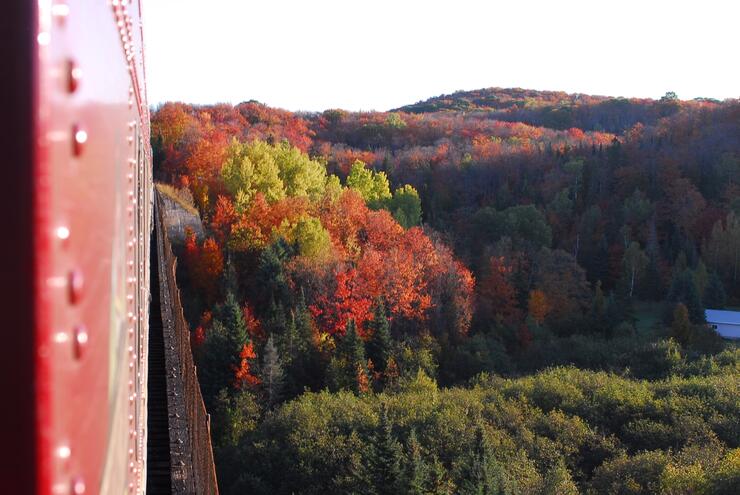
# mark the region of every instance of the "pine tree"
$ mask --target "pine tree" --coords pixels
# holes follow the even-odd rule
[[[290,293],[287,278],[284,267],[286,261],[291,255],[291,249],[287,242],[280,237],[277,241],[271,244],[261,253],[254,279],[255,284],[259,289],[259,293],[265,294],[265,303],[268,301],[274,301],[279,304],[290,305]]]
[[[406,457],[405,481],[406,487],[405,493],[409,495],[422,495],[426,493],[426,488],[429,468],[424,461],[421,454],[421,446],[417,439],[415,430],[413,428],[409,435],[406,448],[407,452]]]
[[[363,392],[362,380],[363,374],[366,379],[368,374],[363,341],[359,336],[354,321],[350,319],[347,324],[345,335],[339,339],[335,353],[330,362],[328,373],[330,383],[335,390],[348,389],[358,393]]]
[[[369,359],[371,359],[378,371],[385,371],[388,360],[391,350],[391,340],[389,324],[383,302],[379,300],[374,307],[373,319],[369,324],[372,334],[370,339],[367,343],[367,354]]]
[[[648,260],[648,264],[645,270],[644,280],[642,284],[641,293],[646,300],[657,301],[661,299],[664,290],[661,281],[661,277],[658,262],[658,258],[656,253],[649,252]]]
[[[352,430],[346,442],[349,447],[349,454],[340,467],[339,471],[332,481],[332,489],[326,493],[339,493],[351,495],[367,494],[371,493],[372,483],[369,470],[364,454],[366,451],[363,439],[361,439],[357,431]]]
[[[303,293],[301,292],[297,305],[291,313],[286,332],[287,337],[284,341],[284,347],[292,350],[286,352],[288,356],[288,362],[287,371],[288,381],[286,389],[291,397],[296,396],[302,392],[305,387],[315,390],[322,388],[324,379],[323,374],[324,366],[315,343],[313,319],[307,307]]]
[[[610,328],[610,321],[606,319],[607,305],[607,300],[601,287],[601,281],[598,281],[595,288],[594,295],[589,313],[589,317],[594,332],[606,334]]]
[[[688,345],[692,339],[693,331],[691,323],[689,319],[689,313],[686,306],[683,304],[679,303],[675,308],[673,315],[673,321],[671,327],[672,336],[682,345]]]
[[[353,364],[361,363],[365,363],[365,354],[363,342],[359,336],[356,326],[353,320],[350,320],[347,324],[346,334],[341,339],[337,347],[337,351],[340,356],[346,358],[348,362]]]
[[[296,328],[301,344],[301,350],[305,351],[313,347],[312,343],[314,338],[314,322],[305,300],[305,294],[301,291],[295,311],[295,320]]]
[[[687,308],[690,320],[695,323],[702,323],[706,321],[704,310],[698,291],[696,287],[693,274],[688,268],[674,276],[668,296],[670,302],[684,304]]]
[[[709,280],[709,274],[706,266],[700,258],[693,272],[694,280],[700,299],[703,300],[705,293]]]
[[[402,449],[392,432],[392,426],[388,417],[387,406],[382,404],[379,425],[375,433],[373,444],[373,454],[370,460],[374,493],[378,495],[395,495],[402,492]]]
[[[726,304],[727,296],[722,281],[716,272],[712,272],[709,278],[704,294],[704,305],[708,308],[723,308]]]
[[[228,389],[232,377],[231,362],[224,357],[229,355],[229,348],[226,336],[227,332],[223,324],[216,319],[212,325],[211,329],[207,332],[205,340],[199,350],[197,363],[198,369],[198,377],[204,401],[208,410],[212,408],[220,391]]]
[[[239,305],[233,292],[228,292],[225,303],[220,309],[220,319],[223,323],[226,334],[226,338],[229,349],[229,361],[234,366],[238,366],[240,359],[240,354],[243,348],[249,341],[247,328],[244,320],[243,313]]]
[[[470,453],[470,458],[468,462],[468,475],[462,486],[462,493],[469,495],[496,495],[503,492],[501,480],[500,469],[493,456],[490,447],[485,436],[485,432],[483,427],[480,423],[476,429],[473,448]]]
[[[264,396],[268,407],[274,406],[279,400],[281,395],[284,378],[284,372],[280,360],[277,349],[274,344],[273,337],[271,334],[264,348],[263,357],[263,361],[260,374]]]
[[[267,334],[271,335],[275,335],[278,341],[280,343],[286,333],[288,324],[284,307],[283,307],[282,303],[277,303],[271,301],[270,305],[265,318],[264,318],[262,327]]]
[[[232,261],[231,253],[229,251],[227,254],[225,274],[224,279],[224,283],[225,289],[227,293],[237,293],[238,289],[238,280],[234,264]]]
[[[298,353],[300,340],[297,328],[295,314],[291,313],[290,318],[286,321],[285,331],[282,336],[281,345],[284,357],[284,361],[289,365],[296,358]]]

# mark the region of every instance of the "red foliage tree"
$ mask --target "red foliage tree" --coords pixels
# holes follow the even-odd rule
[[[188,229],[186,232],[185,251],[185,258],[190,274],[193,287],[203,295],[208,304],[213,304],[218,294],[218,281],[223,272],[224,266],[224,260],[222,251],[216,242],[212,237],[205,240],[202,246],[198,245],[196,237],[192,230]]]
[[[513,324],[519,320],[521,315],[516,298],[516,292],[509,280],[512,270],[503,257],[494,256],[489,259],[487,275],[481,280],[478,287],[479,305],[482,314],[489,322],[500,321],[506,324]]]
[[[312,314],[320,324],[322,329],[333,335],[337,334],[344,335],[349,320],[354,320],[359,335],[363,338],[367,338],[366,322],[372,318],[371,308],[373,300],[363,294],[362,280],[359,280],[357,269],[338,270],[335,275],[336,288],[330,296],[323,295],[309,308]]]

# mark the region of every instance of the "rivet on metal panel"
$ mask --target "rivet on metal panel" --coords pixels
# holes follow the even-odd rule
[[[57,448],[56,452],[58,457],[62,459],[68,459],[71,455],[71,450],[69,446],[67,445],[62,445]]]
[[[81,477],[77,477],[72,480],[71,487],[71,493],[74,495],[84,495],[86,492],[86,486],[83,479]]]
[[[74,355],[77,360],[81,359],[85,352],[89,338],[89,336],[86,327],[83,325],[78,325],[74,330]]]
[[[82,69],[72,60],[68,60],[66,66],[67,64],[67,91],[70,93],[74,93],[78,88],[83,76]]]
[[[37,41],[39,45],[44,46],[49,45],[50,41],[51,41],[51,37],[50,33],[46,31],[41,31],[37,36]]]
[[[51,12],[53,17],[60,23],[64,23],[66,19],[70,12],[70,8],[69,7],[64,0],[57,0],[51,8]]]
[[[73,126],[73,152],[75,156],[80,156],[88,139],[88,133],[77,124]]]
[[[68,283],[69,289],[69,298],[71,303],[75,304],[79,302],[83,294],[84,288],[84,278],[81,271],[79,269],[75,269],[70,272],[69,277]]]
[[[58,226],[55,231],[57,238],[63,241],[68,239],[70,235],[70,231],[68,227],[66,226]]]

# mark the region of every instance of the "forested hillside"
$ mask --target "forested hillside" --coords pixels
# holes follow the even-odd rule
[[[740,102],[728,101],[633,100],[524,90],[488,89],[438,97],[391,112],[356,113],[333,109],[317,114],[297,114],[253,102],[207,106],[167,103],[153,112],[152,139],[157,177],[201,213],[207,235],[189,235],[181,249],[179,273],[203,395],[212,418],[219,479],[223,493],[419,493],[449,494],[528,493],[740,493],[740,351],[705,325],[704,309],[740,307]]]

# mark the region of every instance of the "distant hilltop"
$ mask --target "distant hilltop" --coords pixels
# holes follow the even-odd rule
[[[533,90],[534,89],[492,87],[472,90],[462,90],[429,98],[412,104],[403,106],[393,110],[411,113],[422,113],[446,110],[460,111],[473,110],[506,110],[514,108],[537,108],[549,106],[593,105],[607,101],[618,101],[645,104],[678,100],[677,94],[669,91],[659,100],[648,98],[629,98],[578,93],[568,93],[561,91]],[[708,98],[697,98],[693,101],[720,103],[719,100]]]
[[[688,101],[681,101],[674,92],[667,92],[661,99],[612,97],[553,91],[545,91],[517,88],[485,88],[437,96],[392,110],[394,111],[419,114],[437,112],[485,112],[487,117],[510,122],[521,122],[560,130],[575,127],[583,129],[621,133],[638,122],[648,125],[655,123],[658,119],[672,115],[682,107],[714,106],[722,104],[718,99],[700,98]]]

